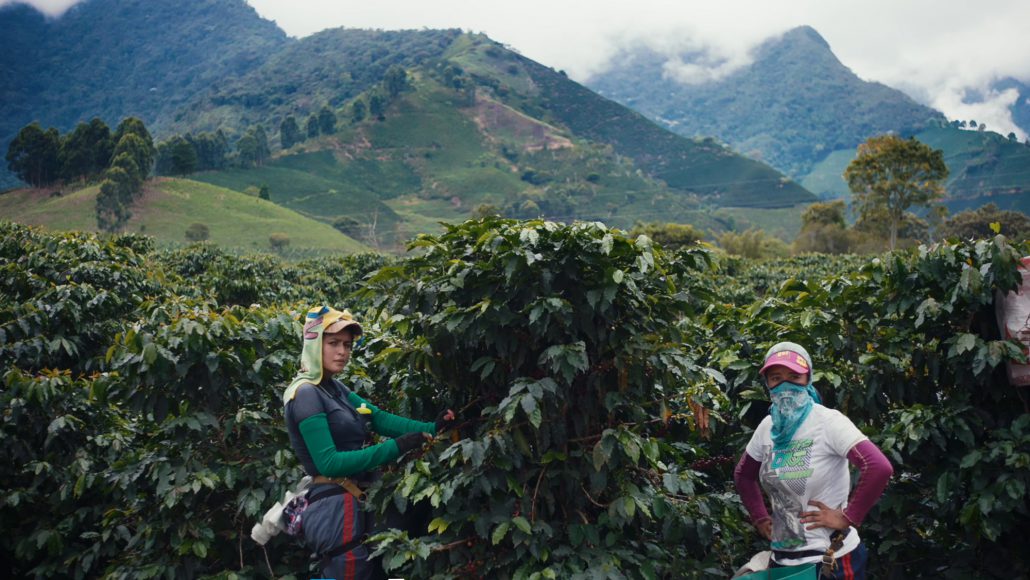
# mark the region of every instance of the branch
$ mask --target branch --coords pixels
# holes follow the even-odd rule
[[[455,548],[459,547],[468,543],[470,539],[466,537],[466,539],[459,540],[446,544],[433,547],[433,551],[448,551]]]
[[[537,480],[532,500],[531,507],[530,522],[535,522],[535,507],[540,486],[543,477],[546,472],[548,465],[544,465],[544,466],[541,470]]]
[[[598,507],[606,509],[608,508],[610,504],[602,504],[597,502],[589,493],[584,486],[581,485],[581,489],[591,503]]]

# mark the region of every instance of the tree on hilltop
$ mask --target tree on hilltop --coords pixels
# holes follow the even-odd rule
[[[268,137],[263,125],[258,124],[252,131],[255,140],[256,146],[257,164],[262,164],[271,156],[271,152],[268,142]]]
[[[333,135],[336,131],[336,114],[327,106],[323,106],[318,115],[319,128],[322,135]]]
[[[73,131],[62,139],[59,154],[62,178],[66,180],[80,180],[84,181],[99,174],[107,168],[112,158],[115,144],[109,127],[99,118],[94,118],[88,123],[79,123]]]
[[[114,151],[112,165],[115,165],[115,161],[122,155],[128,156],[134,163],[136,173],[141,183],[147,177],[156,157],[156,149],[153,153],[150,148],[138,134],[134,133],[127,133],[118,141]]]
[[[378,93],[373,93],[369,98],[369,113],[379,121],[385,120],[385,113],[386,103],[384,98]]]
[[[364,100],[358,97],[352,104],[351,122],[357,124],[364,120],[367,114],[367,107]]]
[[[188,133],[184,138],[193,145],[197,156],[197,170],[219,169],[225,166],[230,149],[227,137],[220,128],[214,134],[203,132],[194,137]]]
[[[10,145],[6,154],[6,159],[9,168],[18,178],[35,187],[41,187],[51,184],[59,177],[59,166],[60,137],[56,128],[50,128],[44,131],[37,121],[22,128]]]
[[[318,118],[316,114],[312,113],[308,118],[306,122],[306,127],[305,127],[308,139],[313,139],[318,137],[320,133],[320,127]]]
[[[281,146],[284,150],[289,149],[298,143],[302,142],[304,138],[300,130],[298,123],[293,115],[289,115],[280,123],[280,140]]]
[[[156,162],[157,151],[150,134],[142,122],[138,118],[128,117],[120,123],[114,135],[116,144],[110,166],[104,173],[104,178],[97,196],[95,208],[98,228],[104,231],[111,232],[120,230],[131,216],[129,205],[142,194],[142,185]]]
[[[131,216],[127,201],[131,196],[131,189],[134,178],[128,171],[119,167],[112,167],[105,172],[105,179],[101,184],[97,195],[95,208],[97,225],[100,230],[108,232],[115,232],[121,229]]]
[[[383,83],[388,95],[392,98],[395,98],[410,87],[407,71],[399,65],[392,65],[386,72],[384,78]]]
[[[853,193],[853,204],[861,218],[867,218],[875,214],[882,214],[888,226],[890,250],[895,248],[898,235],[898,229],[907,210],[914,206],[930,207],[943,197],[944,189],[942,184],[949,172],[943,158],[943,152],[924,144],[913,138],[905,140],[895,135],[883,135],[871,138],[859,146],[858,155],[845,170],[844,177]]]
[[[117,156],[120,152],[119,148],[131,147],[142,178],[145,179],[150,173],[156,159],[156,148],[151,135],[141,120],[134,117],[126,117],[118,126],[113,137],[115,145],[113,156]],[[129,134],[138,138],[138,142],[123,145],[122,142]]]
[[[186,139],[178,137],[172,145],[171,152],[171,169],[174,174],[182,176],[188,175],[196,170],[198,162],[198,157],[195,149],[192,143]]]
[[[244,167],[251,167],[260,165],[271,155],[268,147],[267,136],[263,127],[259,125],[251,129],[237,141],[236,147],[237,151],[237,160],[240,165]]]

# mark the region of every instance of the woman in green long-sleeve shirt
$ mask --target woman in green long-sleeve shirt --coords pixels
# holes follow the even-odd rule
[[[324,306],[310,309],[305,320],[301,372],[284,393],[284,414],[292,447],[306,472],[317,480],[307,493],[309,505],[303,513],[302,532],[306,545],[322,557],[322,577],[343,580],[376,578],[382,572],[368,560],[368,551],[360,542],[372,527],[372,522],[354,493],[354,485],[360,488],[375,479],[375,469],[394,460],[423,443],[455,417],[447,410],[434,422],[416,421],[382,411],[332,377],[343,370],[349,360],[354,341],[362,332],[360,324],[346,311],[341,312]],[[371,432],[393,438],[374,445],[367,445],[371,438]],[[342,478],[349,480],[342,488]]]

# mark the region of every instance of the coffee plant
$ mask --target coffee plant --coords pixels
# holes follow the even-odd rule
[[[992,240],[939,244],[911,254],[898,253],[874,259],[854,271],[816,278],[806,277],[806,268],[782,282],[774,294],[743,308],[714,304],[705,315],[711,341],[710,362],[726,374],[731,397],[743,403],[738,413],[744,425],[754,427],[768,409],[767,397],[757,381],[755,361],[773,343],[787,339],[806,345],[814,359],[816,385],[827,404],[840,409],[865,430],[895,464],[896,478],[861,532],[873,549],[871,564],[873,577],[1013,577],[1027,574],[1030,561],[1018,547],[1022,525],[1028,518],[1027,489],[1030,484],[1030,449],[1027,445],[1028,406],[1026,390],[1008,385],[1002,362],[1024,359],[1017,344],[998,339],[993,304],[996,292],[1011,290],[1020,282],[1016,264],[1027,248],[1014,248],[999,236]],[[724,436],[742,447],[750,433],[736,432],[732,422]]]
[[[425,538],[386,537],[387,563],[403,577],[458,576],[497,578],[683,577],[721,566],[713,538],[725,531],[721,515],[736,511],[721,495],[701,492],[706,485],[688,465],[699,454],[697,438],[669,427],[669,415],[689,413],[688,402],[721,400],[720,374],[698,365],[676,322],[688,311],[690,284],[669,271],[666,259],[644,236],[634,240],[598,224],[562,226],[550,222],[485,220],[453,227],[440,237],[423,237],[413,243],[423,254],[373,275],[364,291],[392,340],[378,346],[377,363],[400,374],[383,376],[383,383],[404,385],[398,395],[460,410],[462,425],[454,435],[386,479],[378,501],[403,507],[426,498],[436,510]]]
[[[361,318],[366,332],[343,379],[384,408],[427,420],[446,407],[458,411],[457,427],[390,469],[370,492],[370,509],[431,512],[420,533],[385,531],[371,540],[394,576],[413,578],[723,578],[762,547],[733,491],[731,469],[769,403],[756,375],[765,348],[783,339],[804,343],[815,359],[815,383],[827,404],[843,411],[889,455],[896,477],[860,530],[871,551],[870,577],[1011,578],[1030,574],[1019,532],[1029,518],[1030,422],[1026,390],[1007,385],[1004,363],[1025,360],[1019,346],[999,338],[993,313],[995,296],[1018,285],[1017,259],[1030,249],[999,238],[938,244],[874,257],[806,256],[762,262],[723,256],[698,245],[667,254],[649,241],[598,225],[486,219],[448,227],[442,235],[417,238],[408,257],[314,257],[292,262],[281,256],[239,256],[205,244],[159,251],[147,237],[52,233],[0,222],[0,452],[5,468],[0,479],[0,559],[13,577],[196,578],[313,577],[318,571],[303,549],[282,535],[262,549],[248,538],[251,525],[303,475],[288,445],[281,414],[281,390],[297,370],[301,314],[318,302],[349,308]]]

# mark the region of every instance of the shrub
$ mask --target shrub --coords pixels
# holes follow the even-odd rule
[[[187,241],[194,242],[198,242],[208,240],[210,232],[209,228],[206,224],[200,223],[193,223],[185,230],[185,237]]]
[[[781,257],[789,254],[789,248],[785,242],[768,234],[763,229],[751,228],[741,233],[730,231],[724,232],[717,237],[718,244],[729,254],[755,259],[764,258]]]
[[[269,237],[270,246],[279,252],[289,246],[290,240],[288,234],[280,232],[274,232]]]

